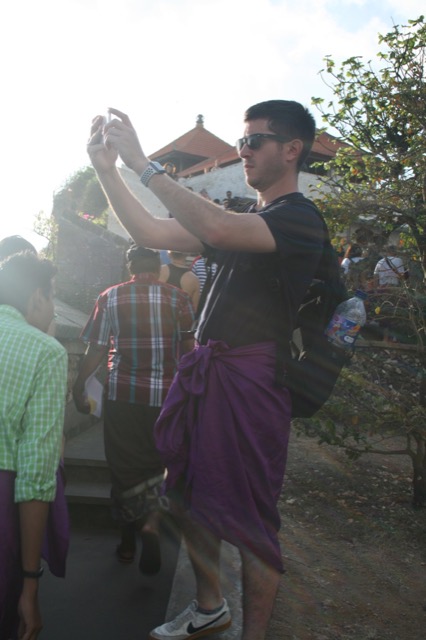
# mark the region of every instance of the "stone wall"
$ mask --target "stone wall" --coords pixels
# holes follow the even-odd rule
[[[56,253],[56,262],[58,270],[56,278],[56,294],[58,298],[72,307],[86,312],[90,312],[99,293],[106,288],[129,277],[125,265],[125,252],[129,245],[128,240],[86,220],[80,218],[74,215],[63,215],[58,220],[58,229]]]
[[[199,193],[202,189],[206,189],[211,199],[219,199],[221,202],[226,196],[226,192],[231,191],[234,196],[245,198],[245,197],[257,199],[256,192],[245,183],[243,169],[241,162],[224,167],[217,168],[209,172],[181,180],[181,183],[186,186],[190,186]]]
[[[195,191],[199,192],[203,189],[206,189],[211,199],[218,199],[222,201],[226,196],[226,191],[231,191],[234,197],[249,198],[257,199],[257,192],[246,184],[242,164],[237,163],[228,166],[215,169],[207,173],[184,179],[180,181],[183,185],[192,187]],[[302,172],[299,175],[299,187],[301,192],[306,196],[319,195],[314,185],[318,183],[318,178],[313,174]]]
[[[88,315],[71,307],[60,300],[55,298],[55,310],[56,314],[55,325],[48,331],[66,348],[68,355],[68,373],[67,396],[64,425],[64,435],[68,439],[88,428],[99,420],[92,416],[79,413],[76,408],[72,396],[72,389],[78,373],[82,359],[86,350],[86,346],[80,338],[80,334],[88,319]]]

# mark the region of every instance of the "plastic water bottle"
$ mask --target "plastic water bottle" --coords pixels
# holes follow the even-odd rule
[[[357,290],[354,296],[338,305],[328,326],[325,333],[329,341],[335,345],[342,348],[348,349],[352,348],[359,333],[366,320],[366,313],[364,304],[367,294],[361,290]]]

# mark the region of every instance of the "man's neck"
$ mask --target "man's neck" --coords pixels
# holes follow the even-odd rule
[[[258,191],[257,209],[265,208],[264,207],[278,198],[285,195],[299,191],[298,182],[298,176],[296,175],[291,177],[287,176],[262,192]]]

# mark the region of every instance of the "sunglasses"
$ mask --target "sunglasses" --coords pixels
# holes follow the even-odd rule
[[[262,146],[264,139],[271,139],[275,140],[279,142],[288,142],[290,138],[286,138],[275,134],[263,133],[255,133],[242,138],[238,139],[236,143],[237,152],[241,152],[244,145],[247,145],[250,150],[258,150]]]

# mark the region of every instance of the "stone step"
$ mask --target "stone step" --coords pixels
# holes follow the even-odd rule
[[[103,423],[100,421],[93,426],[67,441],[65,447],[65,454],[64,458],[66,482],[65,493],[68,503],[75,505],[95,505],[109,509],[111,503],[110,498],[110,475],[105,457],[103,439]]]
[[[103,437],[103,424],[101,420],[94,425],[86,429],[68,440],[65,445],[65,459],[77,459],[83,461],[87,460],[105,462],[105,455]]]
[[[67,482],[70,483],[75,481],[80,483],[84,481],[90,483],[96,483],[110,485],[110,473],[106,461],[76,458],[66,456],[64,461],[65,463],[65,470]]]
[[[66,482],[65,493],[68,502],[87,504],[98,504],[108,506],[111,504],[110,493],[110,484],[104,482],[90,481],[84,479],[80,480],[77,478]]]

